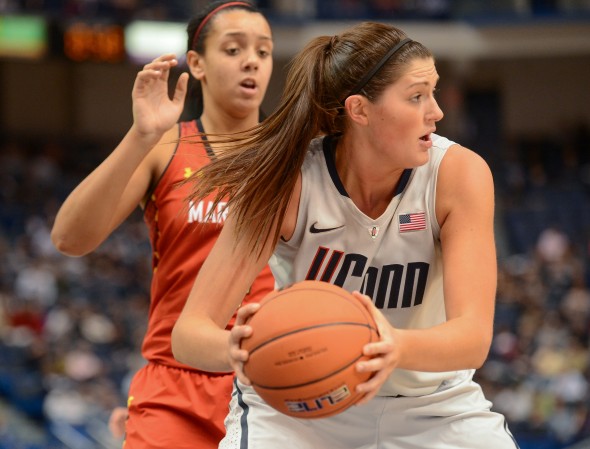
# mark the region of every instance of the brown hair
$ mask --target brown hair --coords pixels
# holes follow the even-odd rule
[[[245,240],[252,250],[261,251],[265,242],[272,234],[275,245],[278,240],[282,221],[310,142],[317,135],[341,133],[346,131],[346,116],[343,112],[343,101],[373,67],[382,62],[383,56],[408,36],[393,26],[371,22],[365,22],[350,28],[337,36],[323,36],[313,39],[291,62],[282,98],[275,112],[260,124],[238,136],[220,136],[215,142],[220,145],[216,159],[189,178],[194,184],[190,199],[199,199],[217,190],[217,201],[229,196],[228,208],[236,221],[236,239]],[[432,53],[420,43],[412,40],[401,47],[368,81],[361,91],[370,101],[376,101],[387,86],[399,79],[405,66],[414,59],[432,57]]]

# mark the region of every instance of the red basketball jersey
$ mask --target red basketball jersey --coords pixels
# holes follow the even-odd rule
[[[208,163],[212,154],[197,135],[199,131],[196,121],[180,123],[181,139],[168,165],[145,207],[144,218],[149,229],[153,253],[152,261],[153,275],[151,287],[151,300],[147,332],[143,342],[142,353],[147,360],[187,369],[192,369],[174,360],[171,350],[171,331],[187,299],[196,276],[219,234],[227,213],[221,210],[222,205],[208,218],[208,213],[213,202],[213,194],[196,204],[188,202],[187,198],[190,192],[191,184],[179,184],[202,166]],[[274,280],[267,266],[254,283],[244,302],[257,301],[274,288]]]

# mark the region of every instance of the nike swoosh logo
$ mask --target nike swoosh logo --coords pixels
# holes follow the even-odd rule
[[[344,227],[344,225],[338,226],[339,227],[327,228],[317,228],[314,226],[318,223],[314,223],[310,226],[309,231],[312,233],[320,233],[327,232],[339,229]]]

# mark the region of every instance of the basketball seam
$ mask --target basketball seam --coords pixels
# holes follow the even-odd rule
[[[374,323],[374,319],[371,315],[362,305],[359,301],[354,298],[351,293],[334,284],[321,281],[330,287],[328,289],[309,286],[302,286],[296,287],[292,290],[288,291],[294,286],[291,285],[275,292],[273,296],[261,301],[260,305],[264,306],[286,294],[292,293],[294,291],[304,290],[309,291],[318,291],[324,293],[328,292],[346,301],[359,311],[367,318]],[[334,286],[338,291],[331,290]],[[304,282],[309,282],[307,281],[301,281]],[[313,282],[317,281],[309,281]]]
[[[250,350],[249,353],[252,354],[258,350],[271,343],[287,336],[317,328],[336,326],[347,325],[365,327],[378,333],[376,329],[369,324],[354,322],[340,321],[342,322],[335,322],[319,324],[314,325],[306,327],[298,328],[292,331],[287,332],[267,340],[255,347]],[[372,342],[371,338],[368,342]]]

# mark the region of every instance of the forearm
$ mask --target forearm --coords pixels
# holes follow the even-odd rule
[[[115,149],[96,169],[75,188],[62,205],[56,217],[52,231],[52,240],[58,250],[71,255],[83,255],[95,249],[110,233],[115,226],[116,213],[122,197],[134,172],[155,142],[143,139],[132,128],[126,135]],[[130,211],[137,206],[137,202],[129,207]]]
[[[234,217],[229,216],[214,246],[201,268],[183,309],[172,331],[172,352],[177,360],[188,365],[205,371],[222,372],[233,371],[230,361],[230,350],[235,351],[244,329],[239,312],[240,306],[256,277],[265,266],[270,248],[266,250],[263,257],[253,260],[246,246],[234,243]],[[224,329],[238,310],[230,341],[230,332]]]
[[[191,319],[187,314],[180,317],[172,331],[172,351],[175,359],[184,364],[204,371],[215,372],[231,372],[233,370],[229,362],[229,331],[221,328],[210,321],[206,322],[195,319]]]
[[[492,337],[492,328],[467,317],[460,317],[428,329],[396,329],[394,335],[394,344],[398,345],[400,351],[398,368],[429,372],[437,372],[479,368],[485,361],[489,351]]]

